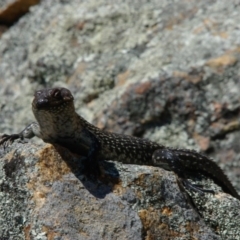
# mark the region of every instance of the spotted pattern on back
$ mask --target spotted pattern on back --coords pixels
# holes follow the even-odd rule
[[[139,164],[150,165],[152,162],[152,155],[154,151],[163,147],[163,146],[145,139],[138,138],[136,137],[119,134],[107,132],[103,131],[91,124],[81,117],[79,116],[80,120],[86,129],[87,129],[95,135],[100,142],[102,147],[100,151],[100,155],[104,156],[104,159],[109,160],[113,160],[122,162],[126,163]]]

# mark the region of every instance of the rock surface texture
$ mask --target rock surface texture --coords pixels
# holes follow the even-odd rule
[[[148,0],[134,1],[80,0],[66,1],[55,0],[51,1],[43,0],[37,5],[31,8],[29,12],[0,36],[0,133],[15,133],[34,120],[31,110],[32,94],[37,89],[58,86],[69,88],[73,92],[77,112],[89,121],[106,130],[150,139],[164,145],[199,150],[210,156],[222,167],[235,187],[240,191],[240,149],[239,145],[240,133],[240,100],[239,96],[240,84],[240,38],[239,21],[240,1],[217,0],[183,1]],[[82,172],[81,161],[67,151],[34,140],[25,144],[17,142],[4,149],[0,147],[0,238],[13,239],[148,239],[240,239],[240,220],[239,201],[226,194],[210,179],[199,176],[190,176],[190,179],[207,188],[215,190],[216,194],[198,194],[193,192],[185,193],[179,184],[174,174],[157,168],[104,162],[103,167],[107,176],[98,181],[92,181],[86,178]],[[5,4],[11,1],[1,1]]]
[[[0,223],[2,236],[9,239],[137,239],[221,239],[220,236],[234,239],[239,235],[240,217],[236,211],[240,206],[239,201],[223,193],[214,195],[206,193],[202,196],[192,195],[196,206],[193,206],[187,195],[181,192],[173,174],[157,168],[143,166],[114,164],[107,162],[101,164],[107,175],[98,181],[92,181],[86,178],[81,171],[82,169],[81,162],[65,150],[57,149],[50,145],[40,146],[19,143],[13,145],[1,154],[1,170],[0,174],[1,180],[1,216]],[[203,184],[213,189],[220,190],[206,180],[202,180]]]

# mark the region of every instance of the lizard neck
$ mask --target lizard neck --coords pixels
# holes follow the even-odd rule
[[[87,130],[92,132],[95,133],[101,131],[103,131],[99,129],[99,128],[90,123],[82,117],[76,113],[76,119],[78,126],[82,129],[87,129]]]
[[[80,131],[83,127],[83,125],[79,124],[78,115],[75,111],[74,108],[63,108],[63,110],[55,111],[57,112],[52,111],[40,110],[34,111],[33,109],[33,112],[37,121],[39,125],[40,131],[40,137],[46,142],[50,142],[50,143],[54,142],[55,139],[73,137],[76,131]]]

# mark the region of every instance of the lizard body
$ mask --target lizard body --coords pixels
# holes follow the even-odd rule
[[[220,167],[209,158],[195,151],[184,149],[179,149],[169,148],[148,140],[130,136],[107,132],[100,129],[89,123],[75,112],[74,99],[70,91],[65,88],[54,88],[52,89],[45,89],[35,92],[34,99],[32,103],[32,109],[37,121],[31,124],[18,134],[9,135],[5,134],[0,138],[0,145],[3,145],[16,139],[31,138],[35,136],[39,137],[45,142],[59,145],[68,149],[74,153],[86,157],[86,165],[88,169],[91,168],[92,172],[97,174],[99,170],[98,161],[103,160],[112,160],[130,164],[137,164],[155,166],[173,171],[182,179],[184,179],[185,186],[197,190],[208,192],[213,192],[199,188],[189,183],[184,177],[184,171],[203,172],[212,178],[217,181],[224,191],[239,199],[240,197]]]

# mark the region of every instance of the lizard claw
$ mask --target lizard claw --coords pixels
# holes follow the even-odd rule
[[[5,134],[1,136],[0,141],[0,147],[2,144],[4,148],[8,146],[8,145],[13,143],[14,141],[15,140],[19,138],[20,138],[19,134],[15,134],[7,135],[9,134]]]
[[[204,189],[202,185],[194,184],[190,183],[187,179],[182,179],[183,184],[187,189],[192,190],[196,192],[199,192],[201,194],[206,193],[210,193],[214,194],[214,191],[213,190],[205,189]]]

